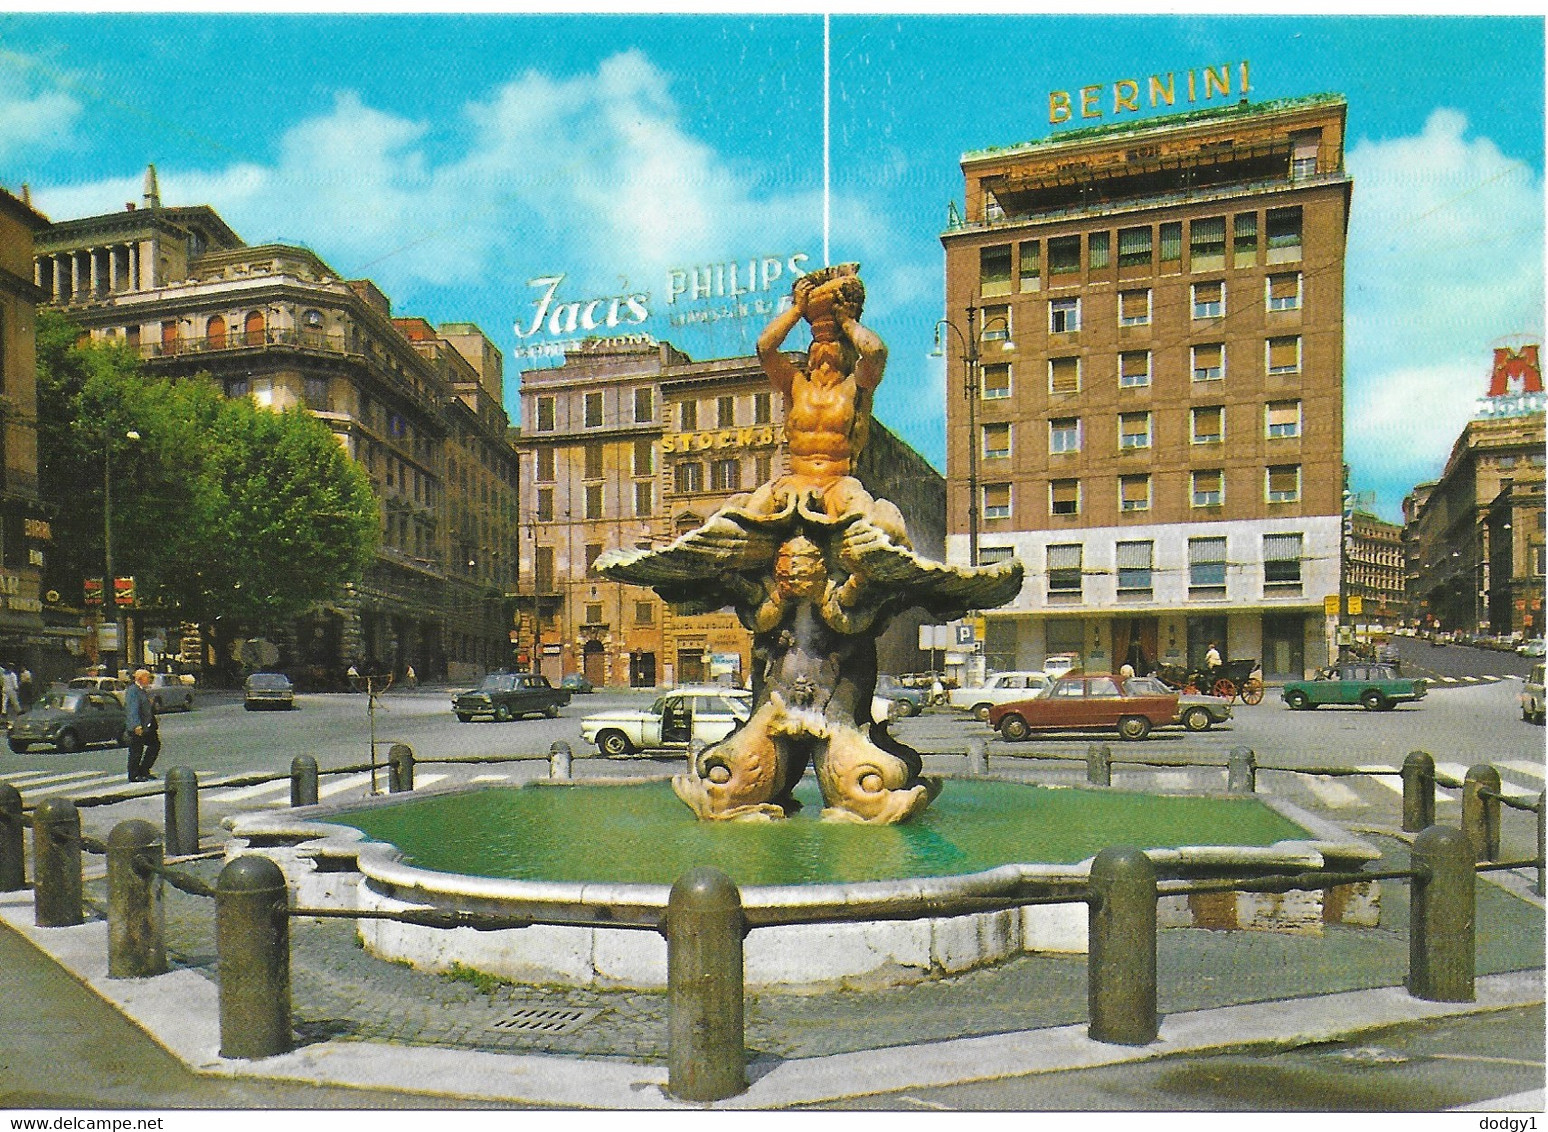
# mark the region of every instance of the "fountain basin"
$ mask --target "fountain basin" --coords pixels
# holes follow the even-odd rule
[[[744,907],[753,923],[787,909],[844,908],[934,898],[1076,891],[1083,886],[1093,854],[1110,843],[1144,846],[1164,876],[1352,868],[1379,856],[1376,850],[1305,812],[1272,798],[1149,795],[1116,789],[1051,788],[991,779],[954,779],[931,809],[910,824],[876,827],[819,822],[815,785],[808,780],[796,794],[808,805],[797,817],[778,823],[700,823],[677,802],[666,782],[633,779],[472,790],[228,818],[237,839],[230,852],[265,852],[283,867],[301,905],[392,910],[427,907],[515,915],[603,909],[619,924],[655,922],[676,876],[699,864],[721,868],[741,886]],[[745,940],[746,981],[750,987],[896,984],[949,975],[1030,951],[1085,951],[1086,907],[1076,903],[936,918],[754,927]],[[442,971],[458,964],[520,981],[648,988],[665,986],[666,942],[655,931],[554,925],[490,932],[425,928],[381,920],[361,920],[360,936],[371,953]],[[1375,922],[1375,883],[1321,893],[1162,898],[1162,924],[1317,931],[1325,920]]]

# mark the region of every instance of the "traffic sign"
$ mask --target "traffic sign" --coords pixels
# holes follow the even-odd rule
[[[1360,595],[1351,595],[1348,599],[1348,613],[1351,615],[1359,615],[1363,613],[1363,597]]]
[[[1339,615],[1340,600],[1338,594],[1324,596],[1324,612],[1326,616],[1335,617]]]

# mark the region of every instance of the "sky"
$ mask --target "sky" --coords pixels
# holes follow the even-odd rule
[[[860,261],[868,292],[866,320],[890,346],[876,416],[943,468],[945,361],[928,356],[944,300],[942,231],[963,194],[961,154],[1049,136],[1048,92],[1248,60],[1254,101],[1334,91],[1348,98],[1347,170],[1355,182],[1346,267],[1346,457],[1353,483],[1390,519],[1413,484],[1436,477],[1487,379],[1493,345],[1543,334],[1543,20],[1529,17],[832,16],[830,28],[829,195],[824,194],[824,19],[819,15],[296,15],[0,13],[0,186],[30,185],[35,205],[56,220],[119,209],[138,198],[145,164],[156,163],[164,204],[211,204],[248,243],[302,242],[347,278],[370,277],[392,298],[395,314],[478,323],[507,355],[507,409],[517,417],[516,372],[545,363],[526,355],[586,330],[553,325],[552,310],[573,302],[597,316],[599,333],[650,333],[701,359],[749,353],[766,317],[758,305],[786,294],[795,271],[829,262]],[[719,294],[693,297],[693,270],[712,267]],[[733,263],[740,297],[726,296]]]

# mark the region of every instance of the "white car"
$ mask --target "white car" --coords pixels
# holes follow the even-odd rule
[[[951,707],[970,712],[980,720],[988,721],[990,707],[1004,703],[1035,698],[1043,693],[1053,682],[1054,677],[1046,671],[1011,671],[993,674],[983,686],[952,689],[947,697]]]
[[[1046,658],[1042,671],[1051,678],[1055,679],[1081,667],[1081,659],[1077,654],[1054,654]]]
[[[665,693],[644,710],[617,710],[598,713],[583,717],[581,729],[582,738],[596,745],[604,756],[623,757],[645,750],[686,750],[692,740],[710,746],[724,738],[750,717],[753,694],[745,690],[716,686],[684,686]]]

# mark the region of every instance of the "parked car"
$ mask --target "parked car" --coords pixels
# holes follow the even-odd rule
[[[581,673],[572,673],[562,677],[560,685],[561,690],[566,690],[574,694],[589,694],[595,692],[595,686]]]
[[[1042,694],[1034,698],[1008,702],[989,708],[989,722],[1007,741],[1025,740],[1033,731],[1115,729],[1122,739],[1135,741],[1145,739],[1153,728],[1173,723],[1179,718],[1179,696],[1170,689],[1157,693],[1151,680],[1129,692],[1122,678],[1108,674],[1071,673],[1053,682]]]
[[[249,675],[244,684],[244,708],[249,711],[263,709],[291,710],[295,708],[294,689],[289,677],[281,673],[262,672]]]
[[[719,742],[747,720],[751,713],[752,693],[745,690],[715,686],[684,686],[663,694],[644,710],[621,709],[593,714],[582,718],[581,737],[597,747],[607,757],[621,757],[645,750],[664,749],[687,750],[690,740],[709,745]]]
[[[925,706],[945,705],[949,691],[958,686],[956,678],[943,673],[930,672],[900,674],[896,679],[903,686],[920,690],[924,697]]]
[[[1520,697],[1522,720],[1542,725],[1545,721],[1545,691],[1544,686],[1545,664],[1540,663],[1533,666],[1524,684]]]
[[[105,743],[124,746],[126,717],[123,705],[110,691],[68,688],[61,691],[47,691],[30,709],[12,722],[9,729],[8,743],[13,752],[24,753],[38,744],[51,744],[62,752],[75,752],[90,744]]]
[[[901,718],[919,715],[926,703],[928,690],[903,684],[898,677],[883,674],[878,676],[875,691],[877,697],[890,701],[895,705],[890,713],[892,717]]]
[[[469,722],[479,716],[488,716],[496,722],[505,722],[534,713],[554,719],[571,700],[571,689],[554,689],[545,676],[533,673],[494,673],[486,676],[477,688],[457,693],[452,700],[453,710],[460,722]]]
[[[1045,660],[1042,672],[1051,678],[1061,676],[1081,667],[1081,659],[1077,654],[1064,653],[1047,656]]]
[[[988,721],[991,707],[996,705],[1033,698],[1046,690],[1054,677],[1042,671],[1007,671],[991,675],[982,686],[953,689],[948,696],[948,702],[952,707],[971,712],[978,719]]]
[[[1208,694],[1183,692],[1177,694],[1179,703],[1177,722],[1188,730],[1196,732],[1206,731],[1214,725],[1228,721],[1233,717],[1232,699]],[[1123,685],[1127,695],[1164,695],[1173,693],[1173,689],[1154,676],[1129,678]]]
[[[1392,666],[1372,663],[1350,663],[1322,670],[1314,680],[1288,682],[1282,687],[1281,698],[1291,709],[1310,710],[1324,704],[1343,705],[1359,704],[1367,710],[1389,710],[1400,702],[1416,702],[1425,697],[1427,690],[1426,680],[1401,678]]]
[[[194,689],[191,682],[179,675],[166,673],[152,673],[151,683],[147,691],[158,712],[174,710],[191,711],[194,705]]]
[[[1542,658],[1548,653],[1548,649],[1543,638],[1528,639],[1515,648],[1518,655],[1529,658]]]
[[[66,686],[75,690],[90,689],[114,694],[122,705],[128,685],[127,681],[112,676],[98,675],[82,675],[70,679]]]

